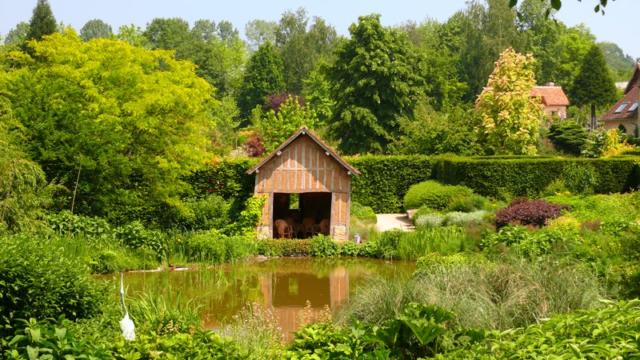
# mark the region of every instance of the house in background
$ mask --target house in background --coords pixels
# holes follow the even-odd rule
[[[638,107],[640,102],[640,64],[636,64],[633,76],[625,88],[623,97],[603,115],[602,120],[604,123],[604,128],[608,130],[617,128],[627,134],[636,136],[640,135],[640,115],[638,111]]]
[[[561,86],[558,86],[553,83],[549,83],[543,86],[535,86],[531,92],[531,97],[539,97],[542,103],[544,112],[547,117],[552,118],[558,117],[563,120],[567,118],[567,108],[569,105],[569,100]]]

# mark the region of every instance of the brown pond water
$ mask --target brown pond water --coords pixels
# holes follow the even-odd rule
[[[257,262],[247,262],[183,271],[143,272],[133,272],[125,274],[125,283],[128,297],[136,297],[145,293],[164,297],[169,301],[177,298],[181,301],[192,301],[199,307],[204,328],[216,328],[229,322],[244,309],[256,303],[271,311],[286,339],[301,326],[301,322],[330,311],[334,314],[366,282],[375,278],[398,279],[407,278],[415,269],[415,263],[369,259],[341,259],[337,260],[306,258],[280,258]]]

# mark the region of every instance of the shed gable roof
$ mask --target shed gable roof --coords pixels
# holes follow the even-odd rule
[[[270,154],[253,167],[247,171],[247,174],[252,174],[256,172],[264,165],[277,156],[284,149],[301,136],[307,136],[323,149],[330,156],[345,169],[353,174],[360,175],[360,172],[349,164],[336,153],[336,151],[326,144],[314,133],[305,127],[302,127]]]

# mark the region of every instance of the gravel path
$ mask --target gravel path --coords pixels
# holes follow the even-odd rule
[[[377,222],[376,227],[378,231],[383,232],[383,231],[396,230],[410,231],[414,230],[414,226],[406,214],[377,214]]]

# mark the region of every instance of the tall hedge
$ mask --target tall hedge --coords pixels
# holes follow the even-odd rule
[[[416,183],[432,179],[448,184],[468,186],[477,193],[485,196],[500,197],[505,195],[534,197],[539,195],[552,181],[561,177],[564,169],[567,165],[588,166],[595,171],[597,181],[594,191],[598,193],[622,192],[640,186],[640,157],[625,157],[601,159],[511,156],[495,157],[448,157],[367,155],[346,158],[346,160],[361,172],[361,176],[354,176],[352,186],[352,201],[372,207],[377,213],[389,213],[402,211],[403,197],[410,186]],[[253,159],[231,159],[218,162],[210,168],[199,172],[193,176],[192,183],[199,194],[216,193],[238,204],[237,210],[253,192],[254,176],[246,174],[246,170],[257,162]]]
[[[536,197],[553,181],[561,177],[566,166],[573,163],[577,166],[588,166],[595,170],[597,181],[594,191],[600,193],[622,192],[638,186],[640,182],[638,175],[638,158],[581,159],[569,158],[535,158],[529,157],[500,159],[451,157],[434,160],[433,178],[444,183],[468,186],[481,195],[496,197],[500,197],[504,195]]]
[[[402,211],[403,206],[403,197],[411,185],[430,179],[433,165],[431,158],[424,156],[396,156],[368,155],[366,156],[345,158],[349,163],[361,172],[361,176],[354,176],[352,183],[352,201],[371,207],[378,213],[390,213]]]

